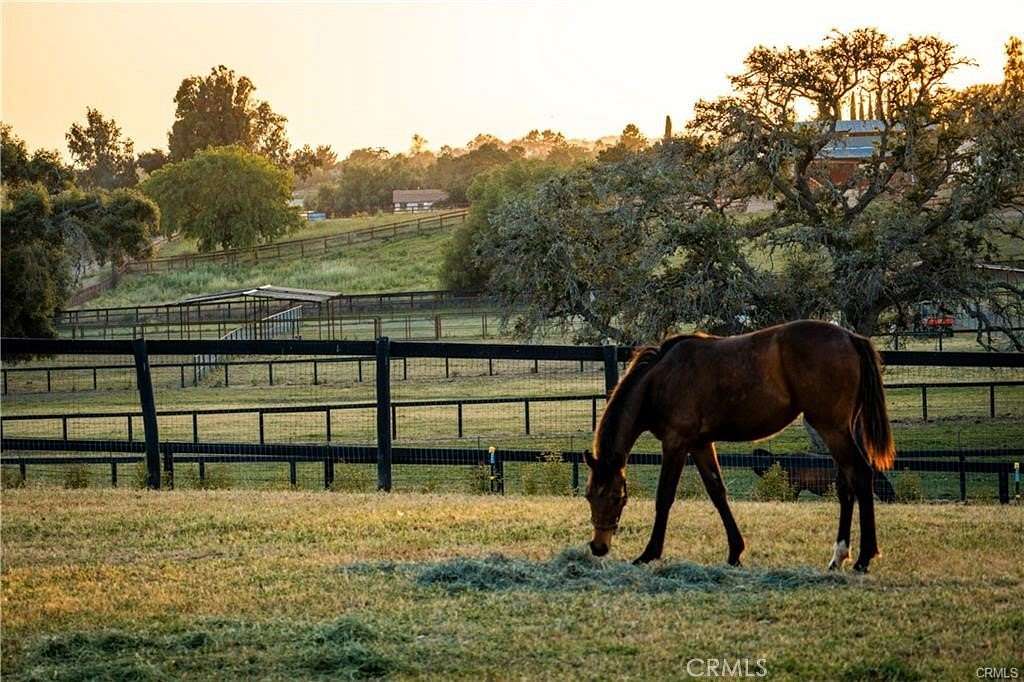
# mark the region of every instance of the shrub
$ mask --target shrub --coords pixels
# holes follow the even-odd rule
[[[371,465],[339,463],[334,466],[334,479],[330,487],[333,492],[373,492],[376,488],[376,479]]]
[[[787,475],[779,463],[775,462],[756,483],[753,490],[753,499],[760,501],[789,501],[795,497],[789,484]]]
[[[523,491],[529,495],[537,494],[546,495],[572,495],[571,481],[563,462],[560,452],[545,452],[538,463],[523,464],[522,471]]]
[[[148,473],[145,461],[141,461],[132,465],[126,478],[128,487],[136,489],[146,489],[148,486]],[[161,486],[166,488],[170,486],[171,480],[165,471],[161,470]]]
[[[230,488],[232,483],[231,477],[226,466],[219,467],[206,465],[204,476],[201,480],[198,471],[198,465],[176,466],[173,482],[175,488],[201,489],[205,490]],[[165,471],[163,482],[165,486],[168,481]]]
[[[143,489],[147,487],[148,481],[147,469],[145,462],[141,462],[131,465],[127,479],[129,486],[138,489]]]
[[[468,486],[470,494],[486,494],[492,492],[492,477],[490,465],[485,464],[479,464],[471,468]]]
[[[64,470],[63,483],[63,487],[67,489],[80,489],[88,487],[89,474],[85,464],[77,464],[75,465],[68,465]]]
[[[898,477],[894,484],[894,490],[897,502],[916,502],[924,499],[922,480],[916,472],[905,470]]]
[[[702,499],[705,495],[705,489],[698,471],[694,468],[688,470],[684,469],[680,479],[676,494],[676,499]]]
[[[25,486],[25,481],[19,469],[14,467],[2,467],[2,480],[0,480],[0,488],[5,489],[21,488]]]

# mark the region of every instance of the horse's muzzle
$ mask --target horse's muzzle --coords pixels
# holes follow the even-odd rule
[[[589,544],[590,549],[593,555],[597,557],[602,557],[606,555],[609,551],[609,545],[595,541],[591,541]]]

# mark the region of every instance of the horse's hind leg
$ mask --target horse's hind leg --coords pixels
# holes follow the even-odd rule
[[[633,563],[638,564],[643,564],[660,558],[662,554],[669,513],[675,498],[678,482],[686,461],[687,453],[686,448],[673,446],[664,442],[662,450],[663,455],[656,497],[656,507],[655,518],[650,539],[644,551]]]
[[[840,506],[839,528],[833,558],[829,565],[830,569],[839,568],[849,554],[853,501],[857,499],[860,521],[860,551],[854,569],[865,573],[871,559],[878,554],[873,503],[873,472],[866,455],[849,429],[827,429],[819,428],[838,467],[837,490]]]
[[[854,474],[852,466],[838,466],[836,481],[836,492],[840,507],[839,522],[835,544],[833,550],[833,556],[828,565],[829,570],[838,570],[848,558],[850,553],[850,538],[854,500],[854,487],[852,482]]]
[[[729,548],[728,561],[730,565],[737,566],[741,565],[740,558],[745,548],[744,541],[729,506],[725,487],[721,474],[721,470],[713,442],[692,453],[696,465],[709,496],[720,515],[726,532]]]

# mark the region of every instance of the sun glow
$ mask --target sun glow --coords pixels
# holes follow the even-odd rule
[[[368,145],[405,151],[414,132],[425,136],[431,148],[461,145],[482,131],[506,138],[519,136],[533,128],[555,128],[576,139],[617,134],[627,122],[635,122],[648,137],[658,137],[667,113],[681,129],[697,99],[715,97],[728,91],[727,74],[741,71],[744,54],[756,44],[814,45],[833,27],[845,30],[873,24],[898,39],[908,33],[935,33],[958,44],[980,66],[956,73],[954,85],[999,80],[1002,66],[1002,46],[1012,28],[1024,26],[1024,3],[979,2],[966,15],[962,3],[892,3],[880,14],[875,6],[801,1],[780,8],[778,3],[704,3],[700,7],[654,3],[416,3],[314,4],[299,3],[55,4],[7,3],[3,4],[3,118],[31,145],[65,149],[64,134],[90,105],[115,118],[139,150],[166,145],[175,91],[182,78],[224,63],[255,81],[259,96],[289,118],[288,131],[293,144],[330,144],[341,153]]]

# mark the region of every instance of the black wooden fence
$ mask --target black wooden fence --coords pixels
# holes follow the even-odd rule
[[[110,464],[112,482],[116,485],[118,465],[145,461],[148,486],[159,489],[165,481],[173,484],[174,463],[199,463],[200,478],[207,462],[287,464],[293,484],[298,463],[319,462],[323,467],[323,485],[332,486],[335,463],[376,463],[378,489],[391,491],[393,466],[408,464],[439,464],[438,453],[428,448],[394,447],[399,409],[444,404],[458,407],[460,433],[462,405],[522,403],[524,432],[530,432],[530,403],[549,401],[588,401],[591,405],[592,425],[597,423],[598,405],[606,396],[596,394],[536,397],[411,401],[391,400],[391,362],[418,358],[589,362],[602,364],[606,393],[616,385],[621,364],[627,360],[631,349],[612,346],[573,346],[394,342],[385,337],[375,341],[225,340],[184,341],[142,340],[125,341],[4,339],[0,342],[5,359],[23,355],[131,355],[135,371],[140,407],[139,411],[60,414],[4,415],[1,423],[47,419],[61,422],[62,434],[44,438],[2,437],[2,465],[18,466],[25,479],[28,466],[63,464]],[[374,402],[286,407],[246,408],[157,412],[149,355],[198,356],[326,356],[321,363],[343,356],[374,364],[376,389]],[[998,476],[998,499],[1008,502],[1011,474],[1024,448],[961,450],[900,451],[898,461],[900,470],[953,473],[960,477],[961,497],[965,496],[966,474],[974,472]],[[1024,368],[1024,353],[970,353],[882,352],[887,366]],[[262,435],[263,415],[289,412],[322,412],[325,416],[325,443],[266,443]],[[201,442],[198,416],[229,411],[257,414],[261,432],[258,443]],[[465,448],[444,451],[444,465],[487,466],[500,490],[505,462],[535,462],[542,453],[534,450]],[[375,413],[375,443],[371,445],[331,444],[331,411],[371,408]],[[781,465],[830,471],[831,458],[795,455],[722,454],[722,467],[751,467],[777,460]],[[69,439],[68,421],[95,417],[127,419],[125,440]],[[192,415],[192,441],[160,440],[157,417],[170,414]],[[562,460],[572,465],[572,485],[578,488],[581,451],[562,452]],[[630,460],[636,464],[659,464],[660,455],[637,453]],[[38,455],[10,456],[11,452],[75,452],[79,456]],[[135,439],[132,424],[136,418],[143,423],[143,439]],[[1000,382],[975,382],[993,389]]]

